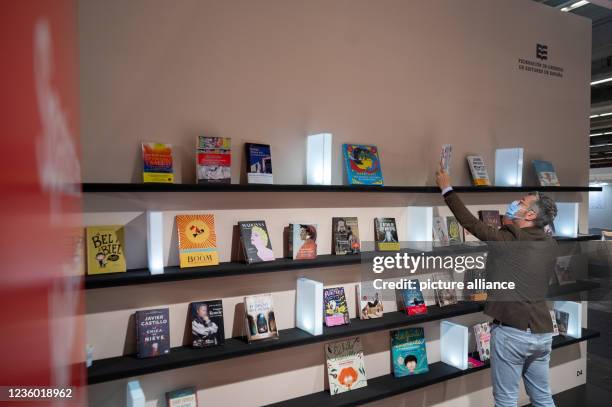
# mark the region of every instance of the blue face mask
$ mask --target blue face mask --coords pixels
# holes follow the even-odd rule
[[[506,212],[506,216],[511,219],[524,219],[521,217],[517,216],[517,214],[521,209],[520,201],[516,200],[509,204]]]

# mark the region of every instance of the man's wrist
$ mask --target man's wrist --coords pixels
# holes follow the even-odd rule
[[[441,189],[441,193],[443,197],[444,196],[448,193],[453,190],[452,186],[448,185],[450,186],[444,187],[446,188]]]

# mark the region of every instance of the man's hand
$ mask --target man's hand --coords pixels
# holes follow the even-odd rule
[[[437,184],[441,190],[443,190],[448,187],[451,186],[450,177],[450,176],[444,169],[440,167],[436,173],[436,180]]]

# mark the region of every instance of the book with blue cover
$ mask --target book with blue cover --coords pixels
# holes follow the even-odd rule
[[[342,148],[344,159],[348,184],[353,185],[383,185],[383,179],[380,160],[377,147],[372,145],[348,144],[343,144]]]
[[[424,336],[424,329],[420,327],[395,330],[391,332],[391,353],[393,365],[393,372],[395,377],[401,377],[405,376],[425,373],[429,371],[426,350],[426,344]]]
[[[534,169],[540,184],[540,186],[560,186],[554,167],[552,163],[548,161],[537,160],[533,160]]]
[[[427,309],[425,301],[420,286],[419,279],[412,279],[410,282],[412,288],[398,289],[397,296],[398,303],[398,308],[403,308],[408,315],[414,315],[426,313]]]
[[[273,184],[273,177],[270,145],[264,144],[247,143],[245,144],[247,167],[247,179],[248,183]]]

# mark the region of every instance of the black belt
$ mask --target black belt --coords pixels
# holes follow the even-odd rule
[[[525,329],[515,326],[511,324],[504,323],[496,319],[494,319],[492,323],[501,326],[505,326],[513,328],[519,330],[523,331],[527,331],[527,329]]]

